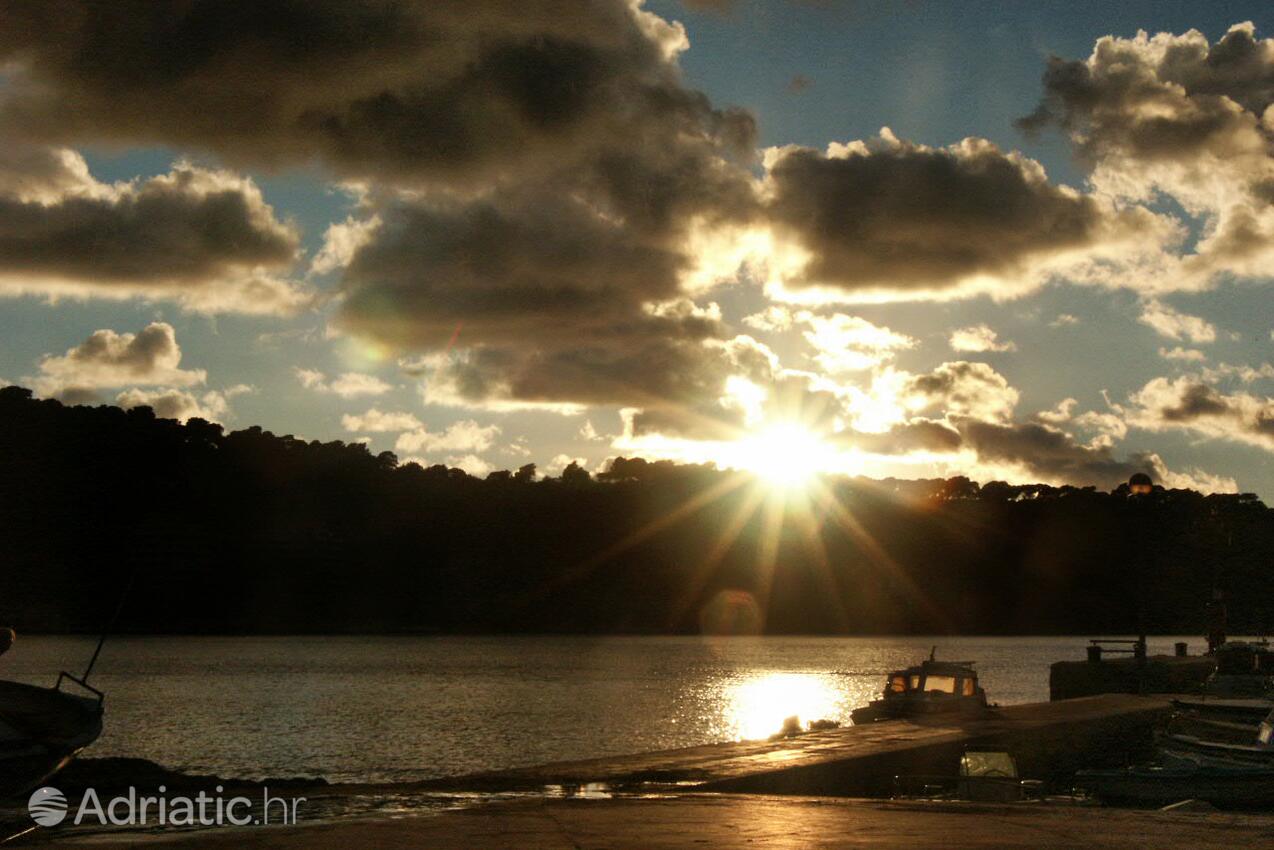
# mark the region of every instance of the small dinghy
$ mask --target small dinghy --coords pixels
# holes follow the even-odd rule
[[[82,749],[92,743],[101,734],[103,693],[87,684],[86,679],[62,672],[53,688],[0,680],[0,799],[15,797],[38,786],[69,763]],[[72,682],[93,696],[81,696],[65,692],[62,688],[64,682]],[[8,642],[0,641],[6,650],[12,642],[12,632],[6,629]]]
[[[856,725],[884,720],[935,715],[977,716],[986,713],[988,706],[985,691],[979,686],[977,673],[971,661],[948,662],[935,660],[936,647],[929,658],[919,665],[890,673],[887,678],[882,697],[852,711],[851,718]]]

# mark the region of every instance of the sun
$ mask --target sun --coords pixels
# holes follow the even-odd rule
[[[776,423],[738,441],[735,448],[740,466],[753,472],[773,487],[785,490],[804,490],[821,473],[827,471],[829,449],[817,437],[802,425],[795,423]]]

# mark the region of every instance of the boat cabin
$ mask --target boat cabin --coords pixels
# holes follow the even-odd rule
[[[972,662],[940,662],[929,660],[918,666],[894,672],[889,675],[884,694],[885,699],[908,694],[930,694],[935,696],[946,695],[966,697],[976,697],[982,691],[978,685],[977,673],[972,667]]]
[[[888,674],[881,698],[851,712],[851,717],[856,723],[953,711],[976,713],[985,711],[987,704],[985,693],[978,683],[978,676],[972,662],[936,661],[932,652],[930,658],[915,666]]]

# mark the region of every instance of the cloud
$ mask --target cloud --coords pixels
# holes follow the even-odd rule
[[[454,468],[460,468],[470,475],[477,477],[484,477],[493,470],[492,464],[477,455],[471,453],[459,456],[452,456],[447,459],[447,466]]]
[[[525,0],[513,15],[499,0],[405,4],[391,1],[294,3],[264,0],[245,13],[210,2],[144,7],[68,0],[55,6],[35,3],[7,4],[0,18],[0,62],[6,63],[6,88],[0,104],[0,121],[33,139],[63,143],[68,140],[166,146],[216,153],[231,163],[270,168],[319,161],[343,177],[438,182],[461,186],[558,170],[565,160],[590,161],[602,172],[612,150],[707,132],[749,138],[752,120],[740,114],[714,111],[703,96],[682,86],[675,58],[689,45],[683,29],[625,0],[574,4]]]
[[[36,391],[45,397],[61,396],[70,391],[85,391],[130,385],[154,385],[187,386],[205,383],[207,376],[205,369],[185,370],[180,368],[182,354],[173,326],[163,322],[153,322],[136,334],[103,329],[94,332],[82,343],[59,356],[48,355],[41,359],[39,366],[40,373],[33,381]]]
[[[346,372],[330,381],[324,372],[296,367],[294,372],[302,386],[320,393],[330,393],[346,399],[364,396],[377,396],[385,394],[393,389],[392,385],[375,376],[356,372]]]
[[[1161,346],[1158,350],[1159,355],[1164,359],[1183,362],[1192,362],[1197,363],[1206,361],[1207,357],[1202,351],[1195,349],[1187,349],[1180,346],[1176,346],[1170,349]]]
[[[349,414],[342,416],[342,427],[349,432],[379,433],[401,431],[407,431],[421,427],[420,421],[412,414],[405,412],[385,412],[374,407],[361,414]]]
[[[987,364],[964,361],[956,361],[942,364],[928,373],[912,376],[905,382],[903,394],[916,410],[938,409],[950,415],[993,421],[1009,420],[1020,396],[1018,391],[1009,385],[1006,379]]]
[[[783,304],[773,304],[768,306],[762,311],[745,316],[741,321],[746,325],[755,329],[768,332],[777,332],[786,330],[791,328],[795,321],[793,311]]]
[[[984,323],[955,330],[951,333],[949,341],[950,347],[956,352],[1008,352],[1016,350],[1016,344],[1010,341],[1000,341],[996,332]]]
[[[192,418],[201,418],[211,422],[221,422],[230,416],[229,402],[237,395],[254,392],[252,386],[238,385],[222,391],[209,391],[198,396],[186,391],[172,388],[153,390],[135,388],[119,393],[115,401],[118,406],[125,409],[143,406],[151,407],[158,418],[173,419],[184,422]]]
[[[1143,304],[1139,321],[1149,326],[1161,335],[1174,340],[1184,340],[1197,344],[1215,342],[1217,334],[1215,326],[1200,317],[1184,314],[1156,299],[1150,299]]]
[[[759,213],[751,171],[756,125],[748,113],[715,105],[683,82],[677,58],[688,45],[683,29],[625,0],[573,4],[529,0],[510,15],[507,4],[486,0],[462,3],[259,3],[247,14],[230,14],[213,3],[141,11],[67,1],[56,16],[77,26],[56,26],[45,8],[19,5],[0,12],[0,61],[7,62],[0,120],[30,141],[162,145],[214,154],[231,165],[274,168],[315,163],[362,188],[357,215],[331,226],[310,272],[340,274],[333,327],[406,354],[466,351],[454,368],[455,398],[471,405],[684,404],[689,394],[714,393],[723,377],[717,353],[703,342],[727,336],[712,317],[673,309],[710,282],[734,272],[725,232],[746,227]]]
[[[324,274],[347,266],[359,248],[369,243],[382,223],[378,216],[372,215],[362,220],[350,215],[345,221],[331,224],[325,233],[323,245],[312,261],[309,270],[315,274]]]
[[[288,314],[306,305],[312,296],[302,287],[279,276],[293,261],[300,241],[294,228],[277,220],[252,180],[179,162],[167,174],[128,183],[102,184],[93,179],[79,154],[65,149],[16,147],[0,155],[0,295],[42,295],[48,297],[173,300],[192,310],[210,313]]]
[[[1049,323],[1051,327],[1066,327],[1080,324],[1081,320],[1075,315],[1067,313],[1061,313],[1054,320]]]
[[[979,464],[993,467],[1000,466],[1017,467],[1028,477],[1048,482],[1085,483],[1110,488],[1126,481],[1134,473],[1143,472],[1157,479],[1161,477],[1162,461],[1155,455],[1140,454],[1124,461],[1116,459],[1107,445],[1087,446],[1076,443],[1072,437],[1059,429],[1043,423],[1004,423],[962,419],[957,421],[957,426],[965,445],[976,453]]]
[[[480,453],[485,451],[493,445],[501,430],[497,425],[482,426],[473,420],[463,420],[452,424],[441,432],[431,432],[423,427],[401,434],[396,443],[396,451],[412,454],[423,452],[463,452]]]
[[[1153,379],[1129,397],[1133,406],[1126,412],[1129,424],[1152,431],[1184,430],[1211,437],[1253,445],[1274,452],[1274,399],[1245,392],[1226,393],[1203,381],[1200,377],[1187,375],[1171,379],[1162,377]]]
[[[802,336],[814,351],[813,360],[825,373],[834,374],[870,369],[892,359],[897,350],[915,347],[916,340],[908,336],[874,324],[860,317],[838,313],[823,316],[803,310],[795,315],[794,322],[806,328]]]
[[[553,457],[544,468],[543,473],[549,476],[559,476],[565,468],[573,464],[586,468],[588,464],[587,458],[562,453]]]
[[[826,152],[795,146],[767,150],[763,193],[775,245],[768,259],[771,294],[787,300],[870,301],[962,297],[987,292],[1001,298],[1019,295],[1064,272],[1082,273],[1084,264],[1122,261],[1160,243],[1170,232],[1164,221],[1143,208],[1117,208],[1097,198],[1049,182],[1042,165],[1018,153],[1006,153],[987,140],[971,138],[941,149],[900,140],[885,128],[878,139],[830,145]]]
[[[1257,38],[1252,22],[1236,24],[1214,44],[1195,29],[1182,34],[1140,32],[1133,38],[1102,37],[1087,60],[1052,59],[1044,76],[1044,96],[1036,111],[1018,123],[1030,133],[1052,125],[1065,131],[1091,171],[1090,183],[1098,193],[1124,201],[1151,202],[1161,193],[1169,195],[1200,224],[1201,235],[1191,252],[1164,262],[1144,284],[1150,289],[1204,289],[1224,273],[1268,279],[1274,262],[1274,211],[1269,190],[1274,183],[1274,162],[1269,107],[1274,101],[1274,40]]]

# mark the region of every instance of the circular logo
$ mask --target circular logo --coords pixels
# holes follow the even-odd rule
[[[67,811],[67,801],[65,796],[59,789],[49,786],[35,790],[29,799],[28,806],[31,817],[41,827],[51,827],[60,824],[65,818]]]

